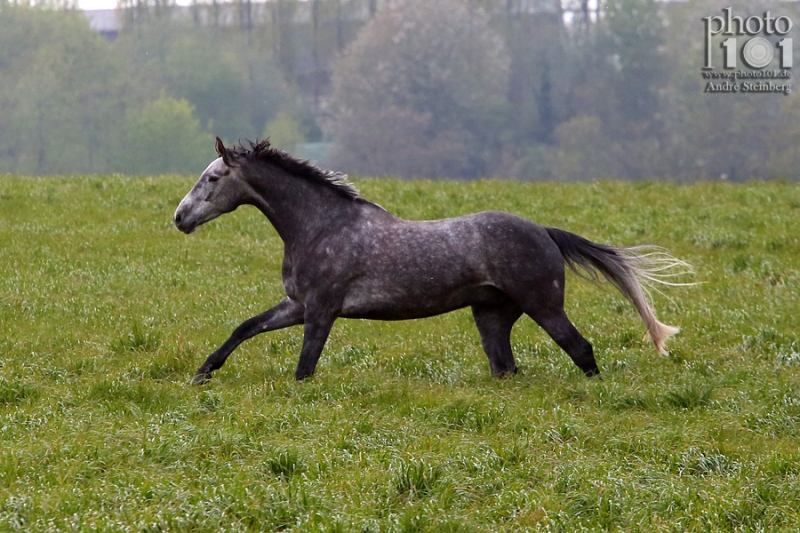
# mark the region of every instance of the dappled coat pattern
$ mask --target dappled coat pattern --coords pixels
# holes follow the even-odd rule
[[[192,383],[206,382],[241,342],[260,333],[303,324],[304,339],[295,376],[298,380],[312,376],[334,321],[338,318],[398,320],[428,317],[470,306],[493,374],[501,375],[518,371],[509,341],[512,327],[524,312],[545,330],[587,376],[600,374],[591,345],[577,330],[564,312],[565,264],[598,280],[598,275],[608,279],[637,308],[658,351],[665,354],[665,341],[679,329],[658,322],[640,281],[670,284],[671,276],[679,275],[689,266],[658,249],[643,247],[621,248],[597,244],[563,230],[545,227],[505,212],[491,211],[442,220],[407,221],[364,199],[343,174],[326,171],[271,147],[267,141],[229,149],[217,138],[216,147],[219,158],[212,162],[177,208],[173,219],[178,229],[190,234],[199,226],[246,203],[257,207],[269,220],[285,243],[282,276],[286,297],[274,307],[243,322],[197,371]]]

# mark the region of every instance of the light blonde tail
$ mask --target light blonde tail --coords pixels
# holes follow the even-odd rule
[[[660,354],[667,355],[668,353],[665,346],[666,341],[672,336],[680,332],[680,328],[664,324],[654,319],[654,324],[648,326],[648,332],[645,333],[644,340],[652,340]],[[655,331],[655,335],[650,332]]]
[[[656,318],[654,310],[649,300],[648,296],[636,275],[637,271],[641,266],[631,267],[631,272],[624,276],[622,282],[625,286],[623,293],[634,305],[639,313],[647,329],[644,340],[651,340],[660,354],[667,355],[666,342],[669,338],[679,332],[680,328],[663,324]]]
[[[622,291],[636,307],[646,326],[647,332],[643,338],[651,340],[660,354],[667,355],[666,342],[669,338],[679,332],[680,328],[662,323],[657,319],[646,288],[656,284],[672,286],[689,285],[693,283],[681,283],[669,281],[676,277],[692,273],[692,267],[687,263],[675,258],[662,249],[655,247],[640,246],[616,249],[629,269],[621,277],[626,290]]]
[[[616,247],[594,243],[572,233],[555,228],[546,228],[549,234],[561,251],[568,266],[580,275],[586,275],[594,281],[599,281],[598,272],[616,287],[637,309],[647,328],[645,339],[650,338],[660,354],[667,354],[666,341],[673,335],[679,332],[679,328],[664,324],[657,320],[646,288],[656,285],[679,286],[695,284],[671,281],[693,272],[691,265],[672,256],[661,248],[650,246]]]

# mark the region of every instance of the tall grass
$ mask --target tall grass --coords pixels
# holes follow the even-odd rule
[[[405,323],[338,321],[313,379],[298,384],[292,378],[303,336],[300,327],[264,334],[242,345],[206,387],[188,387],[190,375],[241,321],[280,300],[282,244],[264,217],[245,207],[186,236],[172,228],[171,212],[194,181],[190,178],[73,177],[48,179],[0,177],[0,531],[308,531],[312,532],[491,531],[797,531],[800,527],[800,389],[797,297],[800,286],[800,187],[785,183],[676,185],[608,182],[569,185],[359,180],[363,194],[403,217],[427,219],[499,208],[612,245],[658,244],[695,266],[700,286],[672,289],[655,300],[660,319],[682,327],[666,358],[642,340],[643,327],[637,313],[616,292],[568,275],[567,312],[595,348],[604,380],[587,380],[549,338],[525,317],[515,328],[512,340],[521,374],[504,379],[491,378],[469,311]]]

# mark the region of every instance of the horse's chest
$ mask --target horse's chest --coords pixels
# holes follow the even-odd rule
[[[293,279],[289,278],[290,279],[284,278],[283,281],[284,289],[287,296],[294,300],[298,301],[302,301],[302,299],[298,293],[296,284]]]
[[[298,289],[291,254],[285,254],[282,266],[282,277],[285,293],[294,300],[298,301],[302,301],[302,299],[298,293]]]
[[[284,289],[287,295],[296,301],[304,301],[310,293],[326,293],[335,292],[341,289],[347,278],[346,273],[351,265],[350,261],[342,261],[342,254],[337,254],[328,246],[320,250],[313,250],[316,253],[302,254],[284,259],[282,274]]]

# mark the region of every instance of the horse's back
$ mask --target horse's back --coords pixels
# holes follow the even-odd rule
[[[544,228],[530,221],[505,212],[487,211],[453,218],[425,221],[408,221],[384,215],[363,222],[362,227],[351,236],[359,248],[357,264],[353,265],[352,278],[344,304],[344,315],[367,318],[411,318],[436,314],[481,302],[498,300],[507,291],[518,291],[517,286],[534,283],[544,274],[547,279],[563,275],[563,259]]]
[[[368,263],[376,262],[386,271],[411,270],[413,274],[435,271],[444,268],[469,277],[477,277],[484,280],[494,271],[520,262],[535,263],[556,258],[558,263],[563,262],[557,247],[544,227],[524,218],[503,211],[486,211],[452,218],[423,221],[408,221],[394,217],[384,212],[378,220],[362,222],[359,236],[354,239],[360,243],[361,252]]]
[[[506,212],[496,211],[487,211],[474,215],[476,224],[481,230],[482,251],[490,266],[490,275],[500,288],[504,288],[511,282],[532,283],[542,277],[563,276],[563,258],[557,246],[548,233],[546,228],[532,221]]]

